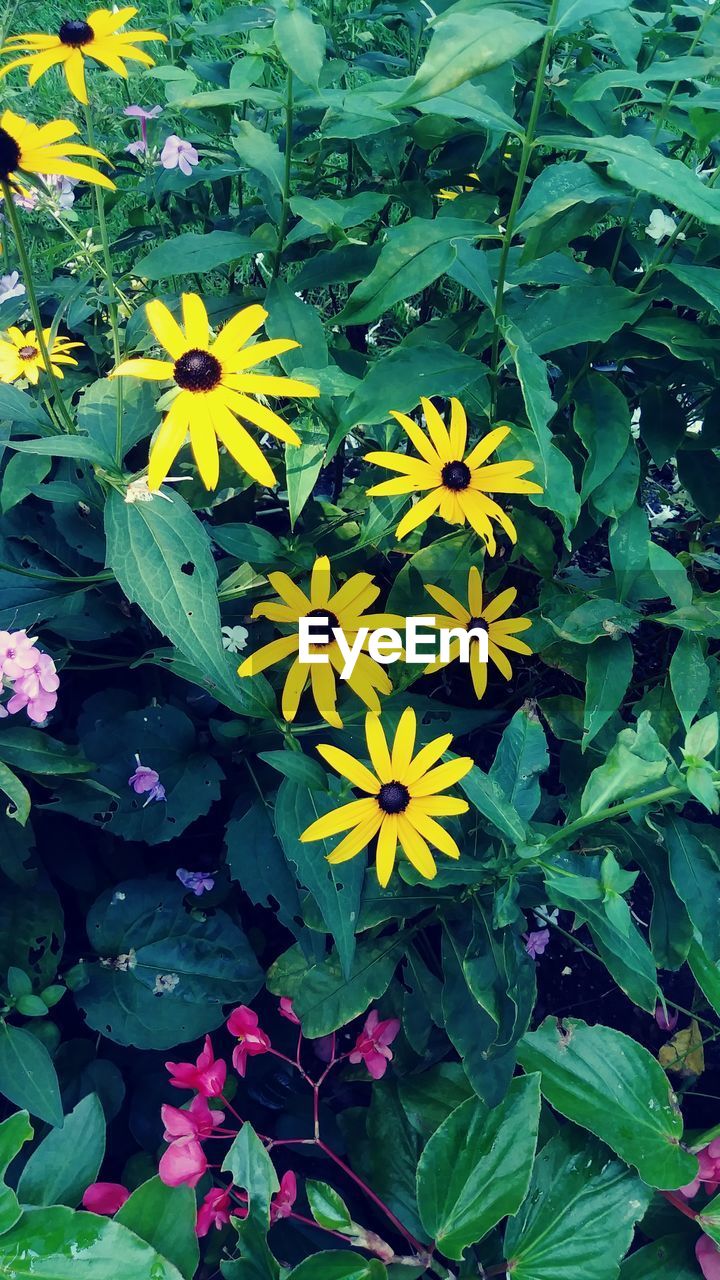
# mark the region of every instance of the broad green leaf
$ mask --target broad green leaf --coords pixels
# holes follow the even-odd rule
[[[399,1083],[399,1097],[410,1124],[425,1141],[453,1111],[474,1094],[462,1064],[458,1062],[444,1062],[432,1067],[426,1068],[419,1074],[403,1077]]]
[[[265,326],[268,337],[274,339],[293,339],[299,346],[279,356],[279,362],[286,373],[291,374],[300,366],[312,369],[324,369],[328,363],[327,343],[322,322],[318,311],[296,295],[295,291],[283,280],[277,279],[269,287],[266,297],[268,316]]]
[[[469,773],[461,779],[459,785],[472,805],[504,835],[517,844],[525,843],[527,833],[525,819],[510,806],[497,778],[485,773],[474,765]]]
[[[52,465],[50,458],[38,456],[45,450],[34,450],[25,452],[17,452],[9,460],[2,475],[2,486],[0,490],[0,509],[4,516],[37,488],[49,473]],[[20,442],[10,440],[9,446],[13,448]]]
[[[582,814],[588,816],[596,813],[619,799],[640,796],[655,789],[666,773],[668,762],[667,752],[659,740],[650,722],[649,713],[645,712],[640,717],[635,728],[627,727],[620,732],[604,763],[592,772],[582,794],[580,804]]]
[[[267,1224],[271,1197],[279,1190],[279,1184],[273,1164],[267,1151],[250,1123],[245,1121],[222,1163],[222,1171],[231,1173],[234,1186],[247,1192],[249,1203],[249,1217]]]
[[[348,1233],[352,1227],[352,1220],[346,1205],[339,1194],[327,1183],[307,1178],[305,1182],[305,1190],[312,1215],[316,1222],[325,1228]]]
[[[589,455],[582,476],[581,498],[584,502],[589,495],[611,476],[624,454],[630,437],[630,413],[626,399],[614,384],[607,378],[599,374],[592,373],[584,379],[575,395],[575,406],[574,428]],[[598,423],[602,423],[602,431],[598,430]]]
[[[277,771],[283,776],[314,791],[328,791],[328,776],[319,761],[300,751],[285,749],[259,752],[258,757]]]
[[[134,265],[134,274],[152,281],[166,279],[176,274],[205,273],[218,267],[255,255],[259,247],[247,236],[232,232],[214,230],[208,233],[187,232],[162,243]]]
[[[565,1280],[582,1276],[583,1280],[614,1280],[618,1272],[618,1265],[632,1242],[635,1224],[643,1216],[651,1195],[638,1176],[619,1161],[608,1159],[608,1150],[571,1126],[566,1126],[545,1145],[536,1158],[528,1196],[517,1216],[509,1221],[505,1234],[504,1253],[509,1262],[508,1269],[516,1280]]]
[[[680,450],[677,457],[678,473],[682,485],[687,489],[699,511],[710,520],[716,521],[720,514],[720,460],[711,449],[697,451]]]
[[[685,728],[688,729],[700,709],[709,689],[710,681],[710,671],[704,655],[704,647],[700,638],[689,632],[682,632],[669,666],[669,674],[672,691]]]
[[[7,798],[9,802],[5,811],[7,816],[24,826],[29,816],[31,804],[31,798],[28,790],[13,771],[0,761],[0,790]]]
[[[717,927],[717,905],[720,900],[720,871],[710,850],[698,837],[686,820],[671,812],[666,812],[662,826],[663,836],[669,859],[670,876],[676,892],[684,903],[706,953],[712,963],[720,962],[720,932]]]
[[[78,749],[51,737],[43,731],[20,726],[4,729],[0,737],[0,760],[21,771],[43,775],[76,775],[90,772],[93,766]]]
[[[556,32],[573,30],[578,28],[586,21],[599,15],[602,31],[611,28],[616,16],[615,11],[628,9],[631,0],[559,0],[554,28]],[[611,17],[605,18],[605,13],[612,13]]]
[[[548,1017],[536,1031],[528,1033],[520,1043],[518,1057],[526,1072],[540,1072],[542,1094],[558,1112],[596,1135],[637,1171],[650,1186],[670,1189],[685,1185],[697,1174],[696,1158],[680,1146],[683,1130],[682,1118],[667,1077],[655,1058],[640,1044],[614,1029],[602,1026],[590,1026],[578,1019]]]
[[[267,975],[267,987],[274,994],[292,997],[295,1014],[300,1018],[304,1035],[310,1038],[316,1038],[329,1034],[365,1012],[373,1001],[384,995],[403,952],[402,941],[391,937],[375,940],[360,940],[357,945],[351,971],[346,981],[336,952],[310,965],[299,946],[294,946],[271,965]]]
[[[617,597],[619,601],[642,597],[641,587],[644,580],[641,576],[648,566],[650,541],[647,513],[644,508],[638,505],[631,505],[617,520],[607,537],[611,563],[614,571]]]
[[[89,436],[91,442],[104,451],[111,464],[114,464],[118,382],[105,378],[90,384],[85,390],[79,403],[77,415],[78,427]],[[150,436],[157,425],[158,415],[155,405],[156,395],[151,384],[136,380],[122,379],[123,428],[123,450],[125,454],[139,441]]]
[[[584,162],[562,161],[540,170],[518,212],[517,233],[526,237],[530,231],[542,226],[553,218],[578,204],[593,204],[599,202],[616,202],[623,192]]]
[[[620,1269],[620,1280],[698,1280],[698,1268],[693,1246],[693,1237],[683,1234],[665,1236],[633,1252],[623,1263]]]
[[[314,21],[310,11],[301,5],[295,4],[293,8],[284,6],[278,8],[273,30],[275,43],[285,63],[301,82],[316,88],[325,57],[326,38],[324,28]]]
[[[522,334],[525,341],[536,355],[541,356],[585,342],[605,341],[621,330],[625,325],[635,322],[648,305],[648,300],[614,284],[595,283],[590,279],[562,286],[556,290],[544,292],[533,299],[522,313],[517,314],[515,326]]]
[[[116,1221],[133,1232],[177,1268],[185,1280],[194,1280],[199,1260],[198,1240],[195,1233],[196,1205],[194,1192],[188,1186],[168,1187],[156,1176],[137,1187],[115,1216]]]
[[[295,528],[298,519],[312,493],[324,462],[328,441],[328,428],[321,422],[304,414],[301,421],[296,423],[300,428],[301,442],[300,446],[286,445],[285,453],[288,502],[291,528]]]
[[[0,419],[32,427],[50,430],[50,421],[45,412],[33,399],[30,395],[11,384],[3,383],[0,387]]]
[[[47,1049],[38,1038],[22,1028],[0,1021],[0,1092],[14,1104],[54,1126],[63,1126],[63,1114],[56,1071]]]
[[[11,1230],[0,1237],[0,1269],[13,1279],[27,1277],[33,1280],[77,1280],[80,1275],[96,1280],[182,1280],[178,1270],[150,1246],[123,1226],[109,1218],[85,1212],[76,1212],[64,1206],[28,1209]]]
[[[632,644],[629,638],[624,635],[617,638],[598,639],[589,649],[587,664],[583,749],[585,750],[621,705],[630,683],[634,664],[634,656]]]
[[[535,1075],[513,1079],[503,1102],[492,1110],[477,1099],[470,1099],[454,1111],[430,1139],[421,1156],[417,1174],[418,1204],[423,1224],[444,1256],[459,1260],[468,1246],[479,1241],[505,1216],[517,1212],[527,1192],[535,1149],[540,1108],[539,1079]]]
[[[540,777],[548,767],[549,759],[545,734],[537,714],[532,710],[521,708],[515,714],[503,733],[489,776],[499,787],[512,810],[524,821],[530,821],[540,802]]]
[[[615,88],[630,88],[647,91],[651,82],[678,81],[685,79],[697,80],[717,73],[718,61],[716,57],[708,58],[688,55],[677,58],[657,59],[641,71],[614,68],[588,77],[580,84],[575,95],[578,101],[597,101],[609,90]],[[612,19],[608,25],[612,27]]]
[[[712,961],[697,939],[693,938],[690,944],[688,954],[688,962],[694,978],[711,1006],[720,1015],[720,963]]]
[[[572,882],[560,877],[548,885],[548,893],[553,905],[574,912],[578,920],[587,924],[594,944],[601,959],[619,987],[634,1004],[650,1013],[654,1012],[658,997],[657,971],[652,954],[643,936],[631,920],[626,932],[615,926],[608,916],[602,904],[594,901],[576,901],[571,892]],[[563,885],[568,885],[568,892],[563,892]]]
[[[482,372],[476,360],[437,342],[427,341],[421,344],[396,347],[371,365],[362,382],[348,399],[343,408],[343,427],[348,430],[358,423],[387,423],[390,409],[403,412],[414,409],[423,395],[457,396],[469,385],[477,381]]]
[[[269,808],[257,797],[249,807],[245,808],[246,801],[239,801],[228,823],[226,830],[227,863],[230,876],[239,883],[254,904],[272,907],[281,923],[298,937],[305,931],[298,922],[302,920],[302,909],[295,877],[289,867],[274,829]]]
[[[376,1258],[366,1258],[350,1251],[328,1251],[317,1253],[312,1257],[308,1257],[289,1273],[287,1280],[386,1280],[387,1274],[385,1266]]]
[[[35,1206],[64,1205],[74,1208],[80,1203],[85,1189],[96,1180],[105,1152],[105,1118],[102,1106],[96,1094],[90,1093],[84,1097],[66,1117],[62,1128],[53,1129],[32,1153],[21,1175],[17,1189],[18,1196],[22,1204]]]
[[[0,1235],[9,1230],[20,1218],[22,1211],[15,1192],[3,1182],[8,1167],[25,1143],[33,1137],[33,1130],[30,1124],[27,1111],[18,1111],[0,1124]]]
[[[676,970],[685,963],[693,938],[693,928],[683,902],[675,892],[669,877],[667,850],[651,836],[628,823],[623,829],[622,842],[629,852],[633,862],[641,867],[651,884],[653,893],[653,903],[650,921],[649,938],[653,956],[659,968]]]
[[[714,311],[720,311],[720,269],[711,267],[704,264],[700,265],[671,262],[664,264],[664,270],[668,272],[678,280],[692,289],[709,304]]]
[[[365,860],[360,856],[336,867],[327,863],[327,856],[336,843],[335,838],[304,844],[298,837],[314,821],[337,807],[337,796],[317,792],[288,778],[281,784],[275,807],[276,832],[287,858],[291,862],[302,885],[310,892],[320,911],[326,927],[335,941],[343,974],[348,978],[352,972],[355,947],[355,926],[358,918]]]
[[[514,58],[543,37],[545,30],[543,26],[500,7],[485,7],[481,3],[458,12],[453,7],[434,22],[430,47],[411,84],[393,106],[406,105],[442,95],[471,79],[486,73]]]
[[[277,144],[268,133],[263,132],[248,120],[240,120],[237,126],[237,131],[231,141],[241,160],[251,171],[255,171],[262,175],[277,194],[281,195],[283,191],[284,175],[284,159]]]
[[[368,220],[382,210],[386,202],[386,198],[382,192],[363,191],[345,199],[326,196],[311,198],[307,196],[296,196],[290,199],[290,207],[296,215],[326,233],[337,227],[344,230],[355,227]]]

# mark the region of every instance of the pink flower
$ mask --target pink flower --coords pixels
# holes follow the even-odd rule
[[[125,151],[130,154],[135,158],[138,158],[148,152],[147,142],[141,138],[134,141],[125,147]]]
[[[679,1014],[677,1010],[665,1010],[659,1002],[656,1006],[654,1013],[655,1020],[659,1029],[664,1032],[670,1032],[674,1030],[678,1022]]]
[[[287,997],[281,997],[279,1003],[279,1011],[280,1015],[292,1023],[296,1025],[300,1026],[300,1020],[295,1013],[293,1009],[292,1000]]]
[[[710,1237],[703,1235],[698,1240],[695,1247],[696,1257],[705,1280],[720,1280],[720,1249]]]
[[[549,929],[540,929],[542,930],[532,931],[527,934],[522,935],[525,942],[525,952],[533,959],[543,954],[547,947],[550,937],[550,933]]]
[[[24,630],[14,632],[0,631],[0,674],[12,681],[22,677],[26,672],[34,668],[38,660],[39,655],[35,648],[37,637],[28,637]]]
[[[138,105],[134,104],[127,107],[122,111],[124,115],[146,121],[157,118],[161,114],[163,110],[161,106],[154,106],[148,110]]]
[[[237,1038],[239,1042],[233,1051],[232,1062],[241,1077],[245,1076],[247,1061],[248,1057],[264,1054],[271,1049],[271,1042],[268,1036],[258,1027],[258,1016],[253,1010],[243,1004],[232,1012],[227,1022],[227,1028],[231,1035]]]
[[[205,1237],[213,1226],[219,1230],[230,1221],[231,1199],[229,1191],[223,1188],[212,1188],[205,1196],[198,1210],[196,1229],[197,1237]]]
[[[167,171],[178,167],[185,176],[190,176],[194,167],[199,163],[199,156],[197,150],[188,142],[171,133],[166,140],[161,153],[161,164]]]
[[[29,649],[25,646],[14,650],[14,657],[4,658],[3,667],[5,677],[13,680],[13,693],[7,704],[7,711],[12,715],[26,707],[30,719],[37,723],[42,723],[57,704],[57,691],[60,682],[53,659],[46,653]],[[21,664],[29,661],[31,655],[34,659],[34,665],[22,669]],[[16,637],[22,635],[27,642],[26,633],[16,633]],[[17,669],[20,674],[14,675],[10,673]],[[34,645],[35,641],[30,639],[29,644]]]
[[[165,788],[160,782],[158,773],[150,767],[142,765],[139,755],[135,753],[136,769],[127,781],[136,794],[148,793],[144,808],[152,801],[162,801],[166,800]]]
[[[183,1185],[195,1187],[208,1168],[208,1162],[202,1147],[197,1138],[191,1135],[187,1135],[178,1138],[171,1143],[161,1157],[158,1168],[159,1175],[164,1184],[172,1187]]]
[[[376,1010],[372,1010],[367,1017],[363,1030],[358,1037],[354,1048],[349,1056],[349,1061],[356,1064],[363,1061],[373,1079],[379,1079],[384,1075],[388,1062],[394,1056],[388,1046],[393,1042],[400,1029],[400,1022],[397,1018],[380,1021]]]
[[[178,1088],[195,1090],[205,1098],[221,1096],[224,1088],[227,1072],[226,1063],[222,1060],[215,1060],[210,1036],[206,1036],[203,1049],[197,1059],[195,1064],[183,1062],[177,1063],[166,1061],[165,1066],[171,1074],[170,1084]]]
[[[161,1116],[165,1126],[164,1139],[169,1142],[183,1136],[194,1136],[200,1139],[210,1136],[215,1128],[222,1124],[225,1112],[211,1110],[204,1095],[197,1094],[186,1109],[179,1109],[165,1103],[161,1108]]]
[[[687,1199],[693,1198],[698,1192],[702,1186],[709,1196],[713,1194],[720,1183],[720,1140],[716,1139],[707,1146],[696,1153],[699,1161],[698,1173],[692,1181],[679,1189],[679,1193]]]
[[[270,1218],[271,1224],[290,1216],[297,1196],[297,1184],[295,1174],[291,1171],[287,1171],[282,1177],[279,1190],[272,1199],[270,1207]]]
[[[88,1186],[82,1197],[83,1207],[93,1213],[111,1216],[118,1212],[129,1197],[130,1193],[128,1189],[121,1184],[108,1182],[96,1182]]]

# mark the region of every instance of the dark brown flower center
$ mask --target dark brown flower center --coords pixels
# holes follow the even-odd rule
[[[469,486],[471,479],[471,473],[470,469],[465,462],[459,460],[449,462],[444,465],[441,473],[443,485],[447,488],[454,491],[464,490]]]
[[[472,617],[468,622],[465,629],[469,632],[475,630],[479,630],[483,631],[487,634],[489,634],[489,625],[483,617]]]
[[[94,38],[95,34],[90,24],[83,20],[64,20],[59,28],[58,37],[63,44],[76,48],[81,47],[91,42]]]
[[[408,788],[403,784],[397,781],[391,781],[382,785],[376,799],[383,812],[392,815],[402,813],[408,806],[411,798]]]
[[[332,628],[339,628],[340,624],[338,618],[326,608],[317,608],[308,612],[306,617],[311,618],[317,618],[327,622],[328,631],[326,640],[321,640],[316,638],[318,632],[313,632],[313,638],[311,642],[314,647],[326,647],[333,642]]]
[[[18,355],[21,360],[30,360],[34,358],[38,355],[38,348],[31,345],[27,345],[18,349]]]
[[[20,166],[21,152],[16,140],[4,129],[0,126],[0,180],[7,180],[14,171]]]
[[[206,392],[211,390],[220,383],[222,375],[222,368],[217,358],[207,351],[199,349],[191,349],[178,359],[175,364],[173,374],[176,383],[183,389],[195,392]]]

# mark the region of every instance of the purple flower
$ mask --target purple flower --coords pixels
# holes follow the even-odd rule
[[[26,292],[24,284],[20,281],[19,272],[15,271],[9,274],[0,276],[0,302],[6,301],[18,297],[23,296]]]
[[[655,1020],[659,1029],[664,1032],[670,1032],[674,1030],[678,1022],[679,1014],[677,1010],[664,1009],[662,1004],[658,1003],[655,1008],[654,1014]]]
[[[199,871],[190,871],[184,868],[180,868],[176,870],[176,875],[185,888],[191,891],[197,896],[202,896],[203,893],[211,891],[214,887],[215,882],[213,877],[207,873]]]
[[[126,146],[125,150],[135,158],[138,158],[147,153],[148,150],[146,141],[139,139]]]
[[[12,681],[13,693],[7,704],[6,714],[14,714],[26,708],[28,716],[34,723],[42,724],[57,704],[57,691],[60,682],[53,659],[48,654],[34,650],[35,639],[28,638],[23,630],[10,635],[8,644],[8,633],[2,633],[2,664],[0,671],[5,678]]]
[[[153,107],[148,110],[139,105],[133,104],[124,109],[123,114],[130,117],[146,121],[157,118],[162,112],[162,106],[157,106]]]
[[[12,681],[21,677],[34,668],[38,660],[39,654],[35,649],[36,637],[29,637],[23,629],[15,632],[0,631],[0,675]]]
[[[160,157],[162,166],[168,171],[178,167],[185,176],[190,176],[194,167],[199,163],[199,156],[197,150],[188,142],[171,133],[166,140]]]
[[[165,787],[160,783],[158,772],[149,767],[142,765],[138,754],[136,752],[136,769],[128,780],[128,785],[132,787],[136,794],[148,793],[144,808],[152,801],[166,801]]]
[[[543,954],[548,945],[550,937],[550,933],[549,929],[541,929],[522,935],[525,942],[525,949],[527,954],[534,959]]]

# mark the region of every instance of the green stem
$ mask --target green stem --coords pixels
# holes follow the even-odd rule
[[[36,335],[36,339],[53,392],[57,410],[67,431],[74,435],[75,428],[64,401],[57,377],[53,371],[43,329],[43,324],[33,282],[32,271],[23,236],[20,219],[13,198],[13,194],[8,179],[1,179],[0,184],[4,199],[5,211],[13,233]]]
[[[103,270],[108,296],[108,311],[111,327],[114,363],[116,368],[121,362],[121,350],[119,326],[119,316],[106,218],[104,189],[98,184],[94,184],[95,195],[102,252]],[[116,393],[116,427],[115,460],[118,467],[122,466],[123,448],[122,444],[123,422],[123,398],[122,379],[118,377],[115,381]],[[84,108],[86,123],[88,146],[95,148],[95,137],[92,116],[89,105]],[[94,156],[89,159],[93,168],[98,169],[97,160]]]
[[[611,805],[584,816],[563,827],[548,837],[546,844],[548,847],[562,841],[572,840],[577,833],[589,826],[615,819],[637,808],[656,804],[684,795],[689,801],[691,797],[685,788],[670,785],[650,793],[628,800],[616,805]],[[720,788],[720,782],[715,782],[715,786]]]
[[[497,406],[498,360],[501,326],[504,309],[504,289],[509,257],[517,215],[522,198],[528,169],[535,142],[535,136],[543,96],[545,75],[551,51],[559,0],[551,0],[546,31],[541,50],[528,124],[524,135],[520,161],[510,208],[507,219],[499,263],[496,289],[492,341],[491,397],[491,422],[495,415]]]
[[[272,281],[276,279],[279,273],[289,217],[289,208],[292,156],[293,102],[293,73],[288,68],[286,85],[285,120],[285,138],[284,171],[281,218],[278,233],[277,246],[274,257],[272,272]]]

